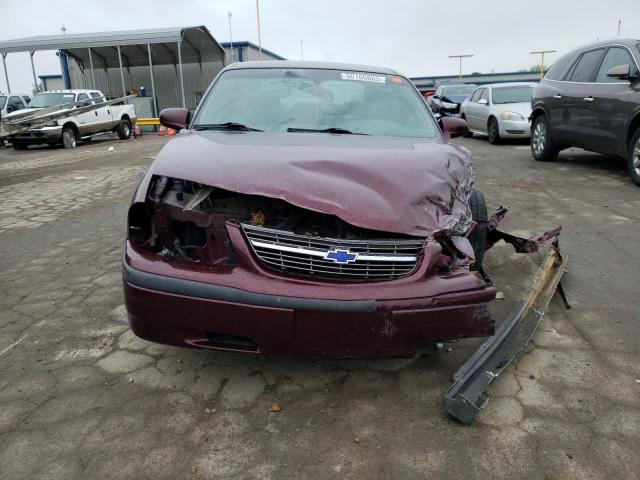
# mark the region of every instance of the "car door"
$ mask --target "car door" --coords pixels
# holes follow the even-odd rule
[[[477,103],[476,103],[480,96],[482,88],[477,88],[473,93],[469,99],[464,105],[464,115],[467,122],[468,128],[475,130],[477,129],[477,123],[476,119],[477,115]]]
[[[589,149],[590,138],[596,130],[597,122],[591,106],[593,100],[595,74],[607,49],[600,47],[582,53],[567,74],[566,81],[562,88],[561,98],[558,103],[562,112],[561,123],[553,127],[559,143]]]
[[[75,116],[76,118],[78,128],[81,136],[85,136],[90,134],[92,126],[95,122],[93,116],[93,112],[84,112],[86,113],[81,113]],[[78,108],[83,107],[90,104],[89,94],[83,92],[76,95],[75,102],[85,102],[77,107]]]
[[[615,154],[623,154],[626,148],[626,127],[631,111],[631,103],[627,101],[635,92],[631,87],[630,81],[608,77],[607,73],[611,68],[622,65],[629,65],[629,71],[633,74],[638,72],[638,66],[626,47],[620,46],[610,46],[607,51],[596,74],[592,92],[593,100],[590,105],[595,122],[595,128],[590,141],[593,150],[604,153]]]
[[[102,132],[110,130],[112,127],[112,120],[110,112],[110,108],[103,107],[97,109],[93,111],[95,124],[93,128],[93,132]],[[105,100],[102,96],[100,92],[91,92],[90,94],[94,104],[99,105],[105,102]]]
[[[478,100],[477,105],[477,114],[478,130],[486,133],[488,129],[487,126],[490,110],[490,94],[491,90],[489,87],[485,87],[482,92]]]

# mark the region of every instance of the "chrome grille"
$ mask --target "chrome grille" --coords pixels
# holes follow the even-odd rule
[[[336,239],[304,235],[247,224],[242,224],[243,230],[254,252],[264,265],[273,269],[298,274],[329,278],[382,280],[396,278],[409,275],[415,268],[425,240],[417,239],[362,240]],[[351,256],[356,258],[338,261],[326,258],[330,254],[340,256]]]

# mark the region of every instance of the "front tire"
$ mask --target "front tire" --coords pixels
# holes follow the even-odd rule
[[[499,124],[495,117],[491,117],[488,122],[487,130],[488,134],[488,141],[492,144],[499,144],[501,140],[499,132]]]
[[[116,131],[120,140],[126,140],[130,138],[131,134],[131,124],[128,120],[124,119],[122,120],[121,120],[116,128]]]
[[[627,159],[629,174],[632,180],[636,185],[640,186],[640,128],[639,126],[633,136],[629,145]]]
[[[470,265],[470,270],[475,271],[481,270],[484,256],[486,250],[487,236],[488,233],[487,228],[488,217],[486,203],[483,195],[480,191],[473,190],[471,194],[469,204],[472,214],[472,218],[476,223],[474,230],[470,233],[468,238],[473,248],[475,256],[475,262]]]
[[[72,149],[76,148],[77,144],[76,134],[73,128],[65,127],[62,133],[62,137],[63,145],[65,149]]]
[[[548,120],[545,115],[539,115],[533,120],[531,138],[531,151],[535,160],[540,161],[552,161],[557,158],[559,151],[553,140]]]

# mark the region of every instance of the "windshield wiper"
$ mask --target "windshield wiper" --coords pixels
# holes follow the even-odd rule
[[[342,134],[365,135],[369,134],[353,132],[349,130],[337,127],[332,127],[324,129],[317,129],[299,128],[289,127],[286,132],[308,132],[325,133]]]
[[[198,124],[193,127],[194,130],[222,130],[245,131],[263,131],[258,129],[250,127],[240,123],[232,122],[224,122],[226,123],[212,124]]]

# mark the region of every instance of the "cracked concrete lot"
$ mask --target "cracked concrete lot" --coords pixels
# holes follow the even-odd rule
[[[640,309],[637,302],[639,287],[640,189],[630,184],[623,161],[574,150],[563,152],[556,163],[534,163],[526,144],[489,145],[483,138],[459,141],[474,151],[478,185],[491,206],[510,205],[505,227],[518,233],[533,233],[562,223],[561,246],[570,258],[564,283],[574,307],[567,312],[555,297],[528,351],[491,386],[489,404],[472,426],[463,426],[448,418],[440,407],[451,376],[480,342],[468,339],[409,360],[365,361],[308,361],[207,352],[152,344],[135,337],[129,329],[122,304],[120,260],[128,202],[140,177],[166,139],[148,136],[141,140],[124,142],[98,139],[71,152],[60,149],[0,150],[0,479],[295,479],[343,478],[348,479],[499,478],[565,479],[638,478],[640,465]],[[491,306],[498,319],[503,318],[525,289],[542,256],[517,255],[501,244],[487,255],[487,270],[505,297]]]

